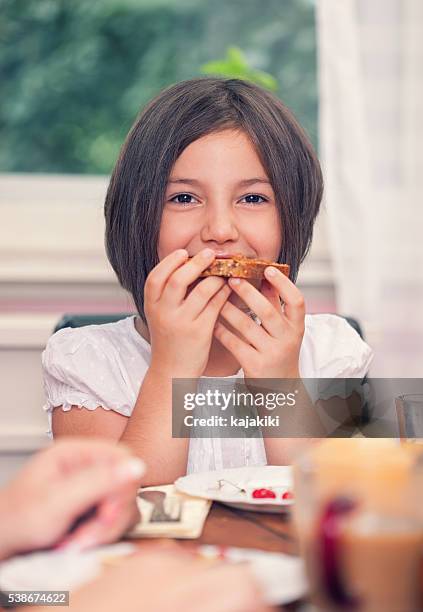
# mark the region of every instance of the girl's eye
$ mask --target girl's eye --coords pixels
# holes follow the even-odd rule
[[[172,197],[169,201],[177,204],[186,205],[195,204],[199,202],[195,197],[190,194],[186,193],[181,193]],[[268,199],[264,197],[257,194],[248,194],[241,199],[242,203],[250,204],[254,205],[261,204],[268,201]]]
[[[186,204],[184,205],[196,203],[197,201],[193,196],[187,193],[180,193],[182,194],[178,194],[172,198],[171,199],[170,201],[179,204]]]
[[[268,201],[266,198],[257,194],[250,194],[248,195],[243,197],[241,201],[246,203],[249,204],[261,204]]]

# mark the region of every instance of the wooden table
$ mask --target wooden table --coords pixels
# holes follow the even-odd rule
[[[214,502],[208,516],[201,536],[195,540],[174,540],[179,545],[186,548],[194,548],[201,545],[231,546],[245,548],[253,548],[265,551],[284,553],[290,555],[298,555],[298,546],[293,527],[290,513],[276,514],[246,511],[237,509]],[[291,604],[280,609],[293,611],[298,610],[303,601]],[[138,540],[137,544],[141,546],[153,540]]]
[[[232,546],[244,548],[254,548],[266,551],[283,553],[293,555],[298,554],[298,547],[289,513],[282,514],[264,513],[240,510],[214,502],[207,519],[201,537],[194,541],[179,541],[183,546],[210,544],[221,546]]]

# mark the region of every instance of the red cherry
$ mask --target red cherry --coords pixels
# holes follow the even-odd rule
[[[282,494],[282,499],[285,500],[290,500],[294,498],[294,496],[292,492],[291,491],[287,491]]]
[[[253,498],[257,499],[276,498],[276,494],[272,490],[264,488],[259,488],[261,489],[257,489],[253,490],[252,495]]]

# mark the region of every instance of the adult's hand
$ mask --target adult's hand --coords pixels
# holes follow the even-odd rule
[[[17,553],[60,545],[84,548],[115,541],[139,518],[136,502],[136,491],[144,469],[143,463],[131,455],[126,448],[106,441],[73,438],[60,440],[31,459],[14,480],[0,492],[0,559]],[[89,512],[85,520],[69,534],[70,529],[80,517]]]
[[[133,556],[120,562],[117,566],[108,568],[98,579],[70,595],[70,609],[74,612],[92,611],[111,612],[118,610],[125,612],[138,612],[142,610],[158,610],[162,612],[248,612],[266,612],[270,609],[265,605],[259,588],[246,565],[232,565],[202,560],[178,547],[151,545]]]

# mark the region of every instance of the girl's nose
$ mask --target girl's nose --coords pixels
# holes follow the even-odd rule
[[[214,241],[218,243],[223,243],[227,241],[233,241],[239,239],[239,233],[236,222],[231,210],[225,207],[210,207],[207,210],[201,232],[201,237],[204,242],[209,241]]]

